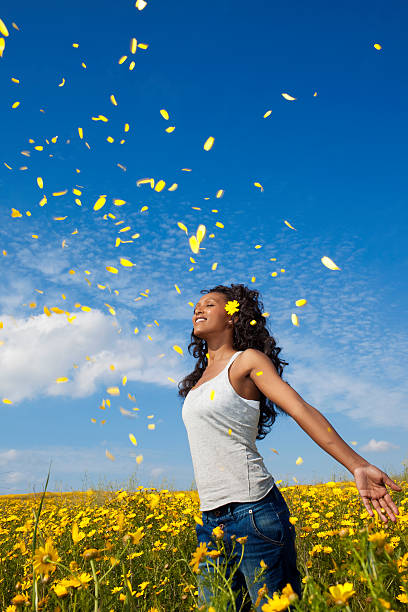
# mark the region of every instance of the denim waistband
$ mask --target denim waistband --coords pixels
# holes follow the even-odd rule
[[[272,488],[263,498],[253,502],[231,502],[211,510],[202,511],[202,516],[208,520],[215,520],[221,517],[229,517],[231,518],[238,513],[244,513],[255,504],[259,503],[272,502],[276,505],[285,509],[286,503],[275,483]]]

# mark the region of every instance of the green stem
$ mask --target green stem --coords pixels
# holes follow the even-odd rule
[[[42,496],[40,504],[38,513],[35,513],[34,515],[36,519],[34,530],[33,539],[32,553],[34,557],[36,547],[37,535],[37,531],[39,519],[42,509],[44,499],[50,475],[51,461],[46,482],[44,490]],[[36,572],[33,566],[33,582],[32,597],[31,610],[37,612],[38,610],[38,589],[36,577]]]
[[[102,582],[106,577],[118,564],[114,564],[100,579],[100,583],[102,583]],[[130,543],[130,540],[129,540],[125,547],[120,554],[119,553],[118,559],[120,559],[127,549]]]
[[[91,558],[90,563],[94,580],[95,587],[94,592],[95,597],[94,612],[98,612],[98,607],[99,587],[98,579],[97,577],[94,562],[93,558],[92,560]]]

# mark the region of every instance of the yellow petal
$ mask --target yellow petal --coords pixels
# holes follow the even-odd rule
[[[80,127],[78,127],[78,131],[80,139],[83,139],[83,129]]]
[[[297,99],[293,97],[286,93],[282,93],[281,95],[287,100],[295,100]]]
[[[126,55],[124,56],[123,56],[119,59],[118,63],[121,64],[122,64],[126,61],[127,57]]]
[[[136,458],[136,461],[139,465],[143,460],[143,455],[138,455]]]
[[[173,349],[181,355],[183,355],[183,351],[182,348],[177,345],[175,345],[174,344]]]
[[[65,78],[62,78],[61,84],[60,82],[58,85],[60,87],[62,87],[65,83]]]
[[[107,393],[111,395],[116,396],[120,395],[120,391],[119,387],[115,386],[117,387],[111,387],[107,388]]]
[[[171,126],[167,128],[166,129],[165,131],[169,133],[171,133],[175,130],[175,126]]]
[[[265,118],[269,117],[272,112],[271,110],[270,110],[266,112],[263,117]]]
[[[121,206],[127,203],[126,202],[125,200],[117,199],[113,199],[113,201],[114,205],[119,206]]]
[[[209,151],[212,147],[214,143],[214,137],[209,137],[204,144],[204,150]]]
[[[94,205],[93,210],[97,211],[98,210],[99,210],[105,205],[106,201],[106,195],[101,195],[97,200],[95,204]]]
[[[303,463],[303,461],[302,457],[299,456],[296,461],[296,465],[299,465]]]
[[[133,70],[135,66],[135,62],[133,60],[129,65],[129,70]]]
[[[122,380],[122,384],[123,386],[126,385],[127,380],[127,376],[125,376],[127,375],[123,376]]]
[[[129,260],[124,258],[120,258],[120,263],[125,267],[131,267],[135,265],[136,265]]]
[[[145,0],[136,0],[135,7],[140,11],[144,9],[146,7],[147,3]]]
[[[225,191],[221,189],[219,190],[218,190],[216,194],[216,198],[221,198],[223,196],[224,192]]]
[[[117,102],[114,95],[113,94],[110,96],[110,100],[113,105],[118,106]]]
[[[206,228],[204,225],[200,224],[198,227],[196,235],[197,241],[199,243],[201,243],[206,233]]]
[[[22,217],[22,214],[16,209],[12,208],[12,211],[11,216],[15,218],[16,217]]]
[[[199,253],[199,244],[195,236],[194,235],[189,238],[189,242],[191,250],[196,254]]]
[[[288,221],[284,220],[284,223],[290,228],[296,231],[295,229]]]
[[[293,324],[293,325],[298,326],[299,324],[297,315],[294,313],[293,312],[291,316],[291,320]]]
[[[56,197],[64,195],[68,192],[68,189],[63,190],[65,191],[57,192],[53,192],[52,195]]]
[[[136,53],[137,47],[137,40],[136,38],[132,38],[131,40],[130,49],[131,53],[134,54]]]
[[[168,120],[169,119],[169,115],[167,111],[168,110],[162,109],[161,108],[160,113],[164,119]]]
[[[162,191],[166,184],[165,181],[161,180],[159,180],[156,185],[154,189],[158,192]]]
[[[137,446],[137,442],[135,436],[133,434],[129,434],[129,438],[133,445]]]
[[[4,398],[2,399],[3,403],[8,404],[12,404],[12,401],[6,398]]]
[[[107,449],[105,453],[107,458],[113,461],[115,460],[114,454],[113,456]]]
[[[255,182],[254,185],[255,186],[260,188],[263,193],[264,189],[262,185],[258,182]]]
[[[186,232],[186,235],[188,235],[188,231],[186,226],[183,223],[179,222],[177,224],[179,228]]]
[[[43,179],[41,177],[37,177],[37,183],[40,189],[44,188],[43,187]]]
[[[8,37],[9,35],[8,29],[7,28],[3,20],[0,17],[0,32],[3,36]]]
[[[118,269],[117,269],[114,267],[110,266],[106,266],[106,270],[109,272],[118,274],[116,273],[118,273]]]
[[[69,379],[66,377],[60,377],[56,379],[56,382],[59,383],[63,383],[68,381]]]
[[[381,50],[382,48],[382,46],[380,44],[376,43],[373,45],[377,50]]]
[[[332,270],[340,270],[340,269],[329,257],[325,256],[324,255],[321,259],[322,264],[326,266],[328,268]]]
[[[0,57],[3,57],[3,53],[5,48],[5,39],[2,37],[0,37]]]
[[[39,206],[41,206],[41,207],[45,205],[47,203],[47,199],[45,195],[44,195],[40,202],[39,201]]]
[[[300,299],[295,302],[296,306],[300,307],[303,306],[307,303],[307,300],[305,299]]]

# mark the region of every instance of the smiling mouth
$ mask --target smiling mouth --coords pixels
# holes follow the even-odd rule
[[[201,319],[197,321],[196,320],[195,324],[198,324],[205,321],[207,319]]]

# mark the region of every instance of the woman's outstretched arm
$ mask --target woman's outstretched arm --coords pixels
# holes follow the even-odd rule
[[[393,522],[397,522],[394,514],[399,514],[398,508],[392,500],[385,485],[389,486],[393,489],[401,492],[402,488],[389,478],[387,474],[367,461],[352,449],[339,435],[327,419],[315,408],[309,404],[289,385],[281,379],[269,357],[256,349],[247,349],[244,353],[243,363],[251,379],[262,393],[283,410],[288,413],[309,436],[324,450],[345,467],[353,474],[359,492],[365,507],[372,517],[374,513],[368,501],[371,501],[380,518],[387,524],[388,520],[381,511],[382,507]]]

